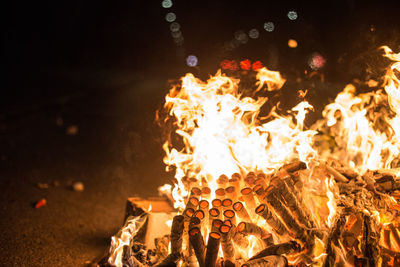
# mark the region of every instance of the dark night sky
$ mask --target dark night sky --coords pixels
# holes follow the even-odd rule
[[[279,64],[273,67],[283,71],[291,67],[301,70],[306,68],[307,56],[316,51],[323,54],[329,62],[325,70],[334,79],[347,73],[339,73],[345,68],[350,68],[353,60],[360,57],[383,44],[390,44],[395,49],[400,45],[399,36],[400,23],[396,13],[400,6],[393,1],[377,1],[373,2],[352,0],[340,1],[229,1],[195,1],[191,0],[175,1],[170,9],[164,9],[159,1],[132,0],[128,1],[16,1],[3,5],[5,28],[2,33],[4,56],[2,60],[6,66],[6,87],[25,87],[15,84],[21,82],[22,78],[39,70],[72,69],[129,69],[142,71],[151,69],[170,70],[172,65],[175,69],[185,68],[184,57],[189,54],[197,55],[204,72],[211,73],[215,72],[221,59],[250,57],[260,59],[268,65],[268,55],[272,53],[279,54]],[[233,51],[224,51],[223,44],[232,39],[235,31],[240,30],[247,32],[252,28],[257,28],[260,32],[260,39],[252,40]],[[169,31],[169,26],[165,19],[165,14],[170,11],[175,12],[186,42],[180,48],[175,45]],[[261,28],[265,21],[273,21],[277,27],[273,33],[268,33]],[[287,47],[288,38],[295,38],[299,43],[299,47],[293,50]],[[289,10],[296,10],[300,17],[295,21],[290,21],[286,15]],[[338,60],[341,56],[346,61],[338,66]],[[11,92],[6,90],[5,96]],[[371,27],[376,29],[371,33]]]

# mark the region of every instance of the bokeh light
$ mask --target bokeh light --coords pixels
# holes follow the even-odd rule
[[[293,39],[289,39],[288,42],[288,46],[291,48],[296,48],[298,45],[297,41]]]
[[[177,31],[175,32],[171,32],[171,36],[174,38],[180,38],[182,36],[182,32],[181,31]]]
[[[245,32],[240,30],[241,31],[236,31],[234,34],[235,39],[241,43],[244,44],[248,42],[248,36]]]
[[[252,29],[248,32],[250,33],[248,34],[250,38],[255,39],[257,39],[259,36],[259,31],[256,29]]]
[[[252,65],[250,60],[248,59],[244,59],[246,60],[242,60],[240,63],[240,65],[241,69],[246,70],[250,70],[251,66]]]
[[[234,71],[238,70],[238,65],[236,61],[234,60],[229,60],[225,59],[227,60],[223,60],[220,65],[223,70],[230,70]]]
[[[326,60],[322,55],[317,52],[316,52],[312,54],[309,59],[308,62],[309,67],[314,70],[317,70],[325,66]]]
[[[167,22],[174,22],[176,19],[176,15],[174,14],[176,13],[170,12],[166,14],[165,18]]]
[[[198,62],[198,58],[194,55],[191,55],[187,56],[186,60],[186,64],[191,67],[193,67],[197,66]]]
[[[179,36],[181,37],[175,38],[173,39],[176,45],[181,46],[179,45],[183,45],[184,41],[184,40],[183,36]]]
[[[264,24],[264,28],[267,32],[271,32],[274,31],[275,27],[274,23],[272,22],[267,22],[265,23]]]
[[[170,24],[170,31],[173,32],[178,32],[180,29],[180,24],[176,22],[174,22]]]
[[[258,60],[256,61],[252,64],[252,68],[255,72],[256,71],[260,69],[263,68],[263,65],[261,61]]]
[[[296,20],[298,17],[298,15],[296,11],[289,11],[287,15],[290,20]]]
[[[171,8],[173,4],[171,0],[163,0],[162,3],[161,2],[163,8]]]

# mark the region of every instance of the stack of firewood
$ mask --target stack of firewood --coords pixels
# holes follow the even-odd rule
[[[400,181],[393,173],[375,171],[368,172],[362,176],[337,163],[320,163],[308,168],[305,163],[297,161],[284,166],[272,174],[266,174],[262,172],[252,172],[245,174],[236,173],[229,177],[222,175],[217,180],[218,187],[215,191],[215,198],[210,201],[211,191],[205,179],[199,181],[193,178],[184,178],[185,184],[190,191],[185,208],[181,214],[174,217],[169,238],[170,244],[170,253],[163,259],[159,258],[158,263],[149,265],[155,265],[160,267],[175,266],[181,261],[188,266],[210,267],[217,266],[287,266],[291,264],[297,266],[312,266],[318,261],[319,265],[328,266],[342,266],[346,263],[356,266],[397,266],[400,262],[400,240],[397,215]],[[312,176],[331,177],[335,182],[335,191],[336,212],[330,225],[317,221],[318,216],[314,214],[304,196],[307,179]],[[256,240],[258,252],[249,257],[250,236]],[[324,242],[324,255],[315,255],[316,242]],[[387,221],[380,221],[383,213]]]

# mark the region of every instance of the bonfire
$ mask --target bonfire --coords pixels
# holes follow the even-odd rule
[[[400,266],[399,204],[400,192],[399,164],[400,142],[400,82],[396,75],[400,68],[400,55],[393,52],[387,47],[383,47],[384,56],[392,61],[384,78],[384,82],[379,90],[357,95],[355,86],[348,84],[334,101],[325,107],[321,119],[308,128],[303,122],[313,107],[305,99],[283,115],[273,108],[267,116],[261,116],[260,108],[269,100],[265,97],[248,97],[239,92],[239,80],[225,76],[221,71],[204,83],[189,73],[182,78],[180,85],[172,88],[165,99],[165,109],[169,112],[166,120],[174,122],[174,134],[184,146],[178,149],[169,138],[164,145],[166,154],[164,161],[168,168],[175,171],[175,183],[161,188],[162,193],[174,204],[173,220],[167,221],[170,234],[157,238],[155,249],[149,249],[139,242],[138,234],[145,226],[151,211],[145,210],[127,217],[125,225],[112,241],[105,265],[118,266],[195,266],[205,267],[228,266]],[[277,72],[263,68],[258,71],[254,92],[277,91],[284,85],[285,79]]]

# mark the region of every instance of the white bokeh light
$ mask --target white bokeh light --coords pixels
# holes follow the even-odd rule
[[[255,39],[257,39],[259,36],[259,31],[256,29],[252,29],[248,32],[250,33],[248,34],[250,38]]]
[[[264,23],[264,27],[263,25],[264,29],[268,32],[270,32],[274,31],[275,27],[274,23],[272,22],[268,22]]]
[[[165,18],[167,22],[174,22],[176,19],[176,15],[174,14],[176,13],[170,12],[166,14]]]
[[[173,4],[171,0],[163,0],[161,4],[163,8],[168,8],[172,7]]]
[[[193,67],[197,66],[198,62],[198,58],[194,55],[189,55],[186,59],[186,64],[191,67]]]
[[[180,29],[180,24],[176,22],[174,22],[170,24],[170,31],[173,32],[178,32]]]
[[[289,11],[287,15],[290,20],[296,20],[298,17],[298,15],[296,11]]]

